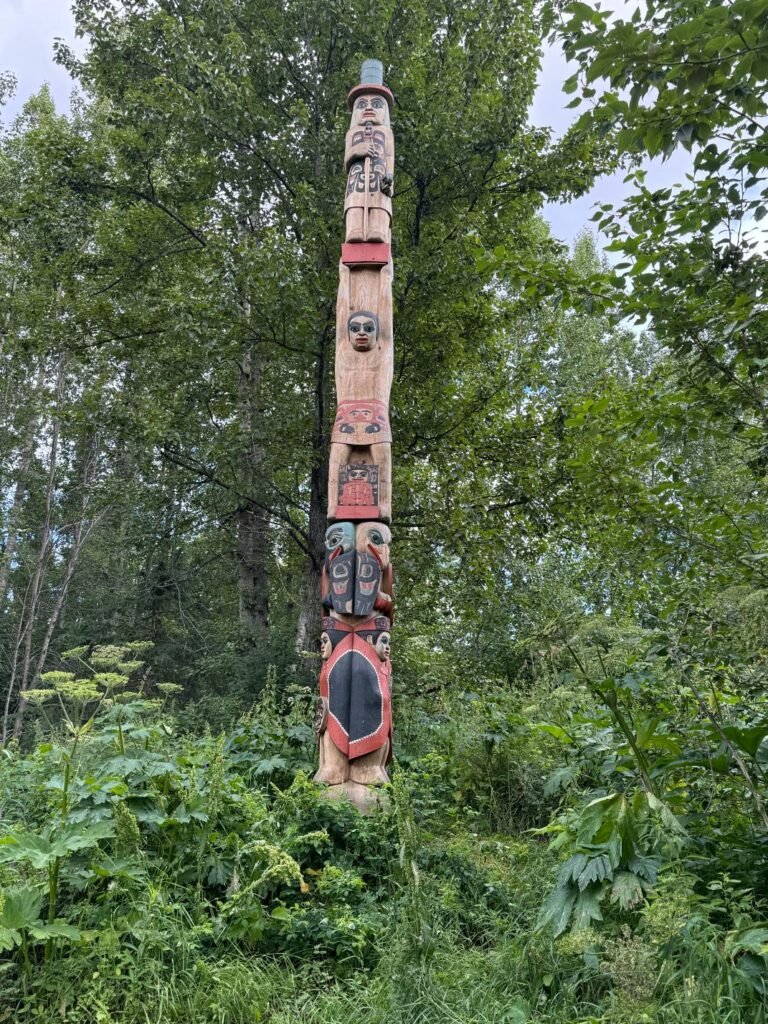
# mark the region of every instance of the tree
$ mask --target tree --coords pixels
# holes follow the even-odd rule
[[[109,127],[109,158],[73,161],[65,177],[75,192],[109,198],[114,219],[95,271],[103,281],[105,304],[96,317],[110,324],[112,337],[131,336],[130,351],[117,349],[130,362],[132,387],[152,392],[149,443],[186,474],[187,486],[236,528],[236,564],[242,625],[258,647],[269,619],[269,577],[286,582],[298,612],[299,647],[313,639],[323,546],[336,264],[338,258],[344,97],[362,56],[374,51],[384,59],[398,102],[397,262],[396,313],[399,381],[394,410],[401,454],[399,518],[428,536],[439,528],[425,511],[427,480],[441,475],[419,468],[427,453],[434,468],[446,465],[469,419],[509,396],[504,304],[493,286],[496,272],[477,259],[477,245],[516,244],[528,265],[553,247],[546,233],[530,229],[532,214],[545,198],[584,190],[610,154],[583,131],[551,148],[546,132],[527,128],[524,116],[533,92],[539,35],[533,5],[509,5],[485,0],[460,6],[417,3],[379,7],[373,24],[368,8],[338,4],[153,1],[75,5],[78,26],[91,42],[83,61],[62,48],[60,57],[103,105]],[[480,430],[472,427],[476,451],[484,448]],[[498,450],[484,474],[492,478]],[[295,568],[305,576],[298,594]]]

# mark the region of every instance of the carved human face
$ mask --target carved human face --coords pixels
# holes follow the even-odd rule
[[[391,637],[389,631],[383,631],[379,636],[375,642],[374,647],[379,658],[383,662],[390,660],[391,644]]]
[[[349,342],[355,350],[361,352],[371,350],[376,343],[378,335],[378,319],[375,314],[368,311],[360,311],[349,316],[348,323],[348,334]]]
[[[389,125],[389,107],[387,101],[381,96],[374,94],[362,94],[355,99],[352,114],[352,126],[360,126],[368,122],[376,125]]]
[[[323,631],[320,637],[320,653],[323,660],[330,658],[332,651],[332,645],[331,640],[327,632]]]

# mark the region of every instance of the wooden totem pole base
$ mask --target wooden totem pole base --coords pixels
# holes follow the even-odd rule
[[[380,787],[373,787],[350,781],[336,785],[324,787],[320,790],[321,798],[336,801],[349,800],[363,815],[385,810],[389,807],[389,794]]]

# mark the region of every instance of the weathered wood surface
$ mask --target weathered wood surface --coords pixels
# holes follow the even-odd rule
[[[336,315],[335,377],[337,401],[341,403],[363,399],[377,400],[388,406],[393,376],[394,361],[392,296],[393,264],[391,260],[385,266],[378,268],[359,267],[351,268],[340,262]],[[356,345],[354,332],[350,331],[350,324],[364,324],[367,319],[363,311],[376,315],[375,337],[369,349],[362,349]]]
[[[350,799],[364,813],[382,803],[375,789],[388,781],[386,766],[391,757],[392,743],[390,644],[393,609],[389,522],[391,518],[392,438],[388,408],[394,368],[392,291],[393,269],[390,250],[394,140],[389,121],[393,96],[384,84],[379,62],[365,62],[362,82],[350,92],[351,124],[346,137],[345,160],[347,187],[344,205],[345,227],[337,302],[335,369],[337,404],[330,445],[328,515],[322,597],[325,616],[320,643],[322,662],[317,720],[319,765],[314,781],[325,785],[328,797]]]
[[[384,96],[365,91],[353,99],[351,125],[346,137],[345,152],[345,168],[347,172],[345,206],[346,242],[391,242],[392,197],[394,170],[394,137],[389,124],[389,102]]]

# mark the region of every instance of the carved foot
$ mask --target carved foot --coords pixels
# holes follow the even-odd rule
[[[349,763],[349,780],[354,783],[366,786],[379,786],[389,783],[389,777],[385,767],[389,749],[388,741],[381,748],[361,757],[355,759]]]
[[[363,814],[368,814],[378,810],[385,810],[389,805],[389,797],[387,793],[379,788],[373,788],[350,781],[343,784],[330,786],[320,791],[323,798],[336,801],[343,800],[348,800]]]
[[[343,784],[349,777],[349,760],[334,744],[327,730],[319,735],[319,765],[318,770],[313,778],[313,782],[334,786]]]

